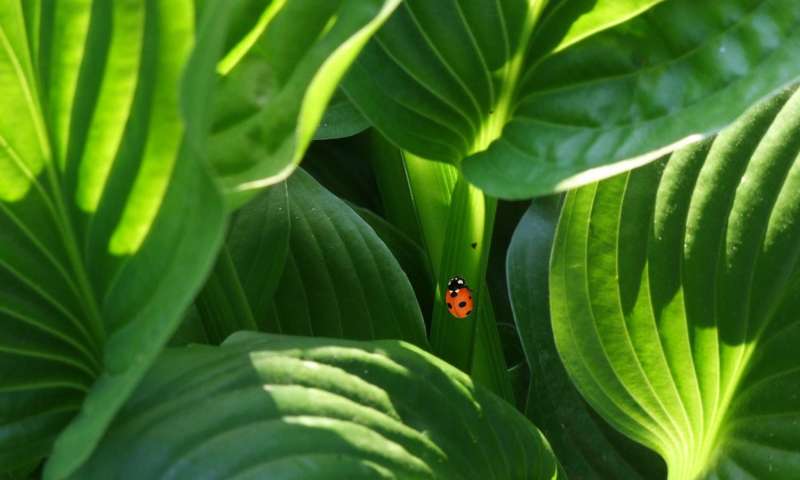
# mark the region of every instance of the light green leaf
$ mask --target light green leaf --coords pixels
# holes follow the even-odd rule
[[[530,367],[530,386],[525,409],[528,416],[545,433],[567,474],[572,478],[653,480],[667,476],[663,461],[653,452],[627,439],[604,421],[587,405],[571,382],[556,350],[550,321],[547,283],[550,254],[560,203],[558,196],[535,200],[517,227],[508,250],[507,269],[509,292],[519,335]]]
[[[253,334],[237,334],[221,347],[200,347],[167,351],[143,383],[104,440],[101,448],[76,477],[85,480],[159,478],[188,479],[272,478],[325,479],[480,479],[527,480],[559,478],[558,466],[543,436],[522,415],[455,369],[416,347],[395,340],[366,343]]]
[[[222,237],[224,214],[222,198],[207,171],[185,144],[179,94],[183,69],[194,43],[194,9],[192,1],[121,0],[113,3],[72,0],[42,5],[17,0],[0,2],[0,137],[0,409],[0,471],[17,468],[52,453],[44,474],[45,478],[64,478],[90,454],[103,431],[172,333],[210,266]]]
[[[248,191],[277,183],[288,177],[298,164],[312,139],[341,78],[367,41],[399,4],[401,0],[273,0],[263,7],[259,18],[252,29],[221,59],[218,68],[221,76],[219,92],[214,98],[214,120],[211,128],[213,134],[207,145],[211,161],[229,193],[235,197],[234,204],[240,203]]]
[[[601,1],[451,0],[445,1],[407,0],[360,56],[344,84],[346,93],[374,126],[401,148],[424,158],[452,163],[460,167],[467,179],[490,195],[506,198],[524,198],[566,190],[634,168],[715,132],[732,122],[750,105],[800,77],[800,5],[794,0],[643,1]]]
[[[434,353],[455,366],[469,372],[476,381],[512,403],[513,393],[508,376],[490,297],[484,281],[495,211],[496,200],[485,196],[477,189],[469,185],[454,167],[443,163],[431,162],[397,150],[379,141],[376,146],[374,162],[382,191],[393,196],[383,203],[393,206],[392,210],[404,225],[411,225],[418,220],[420,236],[433,272],[435,281],[434,303],[431,324],[431,342]],[[455,275],[462,276],[473,291],[475,304],[474,313],[464,319],[457,319],[448,312],[444,297],[448,280]],[[402,203],[411,201],[411,212],[401,207]]]
[[[327,191],[303,170],[299,170],[287,180],[288,203],[275,205],[274,186],[263,193],[265,202],[258,196],[255,203],[245,206],[236,219],[229,237],[231,256],[260,330],[276,333],[355,339],[402,339],[423,347],[427,347],[424,323],[414,292],[406,275],[390,251],[371,227],[343,201]],[[276,216],[288,215],[290,220],[269,221]]]
[[[552,258],[550,280],[553,328],[558,349],[570,375],[582,394],[602,416],[624,434],[660,453],[667,463],[671,479],[716,478],[786,479],[800,477],[800,358],[797,354],[800,306],[800,94],[786,92],[754,108],[714,139],[675,153],[668,160],[570,193],[563,210]]]

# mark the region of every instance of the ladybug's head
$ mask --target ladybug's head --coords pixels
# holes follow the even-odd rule
[[[467,286],[463,278],[458,276],[454,276],[449,280],[447,289],[453,291],[463,288],[467,287]]]

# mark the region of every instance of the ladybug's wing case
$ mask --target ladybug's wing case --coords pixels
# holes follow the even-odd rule
[[[472,312],[473,306],[472,294],[468,288],[463,288],[461,289],[453,290],[448,292],[446,300],[450,313],[459,318],[463,318],[467,316]]]

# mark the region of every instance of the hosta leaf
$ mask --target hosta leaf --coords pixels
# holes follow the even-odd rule
[[[599,417],[586,403],[570,380],[556,350],[550,321],[547,283],[550,254],[559,208],[558,198],[536,199],[519,224],[508,251],[507,266],[509,293],[519,334],[530,366],[531,383],[525,412],[548,438],[565,471],[570,478],[603,479],[656,479],[665,477],[663,461],[653,452],[628,440]]]
[[[282,478],[313,479],[333,478],[454,479],[557,479],[557,464],[543,436],[522,415],[454,368],[409,344],[389,340],[367,343],[239,333],[221,347],[197,347],[166,352],[111,429],[96,454],[77,477],[83,479],[171,478],[176,479]]]
[[[562,212],[551,265],[550,282],[554,332],[557,345],[569,373],[585,398],[621,432],[660,453],[667,462],[670,478],[735,478],[786,479],[800,476],[800,359],[798,352],[800,300],[800,95],[787,92],[754,108],[713,140],[675,153],[668,160],[570,193]]]
[[[229,251],[239,281],[254,317],[264,318],[271,307],[272,298],[279,284],[289,249],[291,224],[289,197],[286,183],[282,182],[266,190],[235,213],[226,241],[226,247]],[[226,338],[232,332],[227,332]]]
[[[755,101],[800,77],[800,4],[793,0],[645,1],[568,1],[552,2],[521,0],[450,0],[446,1],[408,0],[369,44],[344,83],[345,90],[370,122],[397,145],[422,157],[459,164],[468,180],[495,197],[522,198],[564,190],[607,177],[645,163],[726,126]]]
[[[434,274],[436,287],[431,325],[431,343],[434,353],[452,364],[469,372],[474,379],[508,401],[513,403],[513,392],[508,376],[488,287],[485,279],[497,200],[484,196],[482,192],[467,183],[453,166],[431,162],[404,153],[400,158],[404,166],[404,175],[396,181],[407,182],[419,220],[421,236]],[[456,319],[448,310],[444,297],[448,282],[453,276],[463,276],[472,291],[474,299],[474,313],[462,319]],[[398,158],[386,156],[380,162],[396,162]]]
[[[341,78],[363,46],[399,4],[400,0],[273,0],[261,8],[260,17],[253,27],[222,59],[218,68],[221,76],[219,92],[214,101],[214,118],[208,146],[211,161],[231,194],[274,184],[288,177],[300,161],[306,148],[310,143]]]
[[[25,465],[50,453],[56,435],[69,424],[56,443],[44,477],[63,478],[88,456],[112,417],[171,334],[211,264],[222,235],[224,212],[221,197],[207,172],[183,142],[185,126],[180,115],[179,89],[182,72],[194,42],[194,14],[192,1],[122,0],[114,3],[74,0],[42,5],[36,2],[0,1],[0,201],[0,471]]]
[[[432,293],[434,292],[433,277],[427,257],[422,247],[413,241],[401,230],[370,210],[358,207],[353,207],[354,211],[373,229],[393,255],[407,276],[414,290],[424,318],[430,318],[433,302]]]
[[[416,298],[406,275],[391,252],[370,226],[343,201],[326,190],[303,170],[298,170],[286,182],[287,202],[276,207],[273,186],[264,193],[271,202],[264,202],[261,197],[245,207],[236,218],[229,239],[232,260],[237,269],[258,326],[265,332],[356,339],[402,339],[420,346],[427,346],[424,324]],[[289,221],[268,221],[276,215],[286,215],[287,209]]]
[[[365,130],[369,127],[369,123],[344,94],[341,90],[337,90],[334,94],[314,135],[313,140],[322,140],[335,139],[353,136]]]

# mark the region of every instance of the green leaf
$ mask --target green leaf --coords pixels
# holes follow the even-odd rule
[[[195,302],[199,322],[207,343],[219,344],[232,333],[242,330],[258,330],[264,323],[256,320],[269,316],[272,308],[272,299],[282,275],[289,247],[290,224],[288,195],[286,184],[282,182],[267,189],[237,211],[233,217],[224,248],[220,253],[215,267]]]
[[[327,191],[303,170],[298,170],[287,180],[288,208],[265,202],[248,205],[237,217],[230,235],[237,245],[231,248],[231,255],[242,280],[242,286],[253,310],[256,322],[261,330],[276,333],[356,339],[402,339],[423,347],[427,346],[424,324],[416,298],[407,277],[391,252],[369,225],[344,202]],[[265,222],[275,212],[282,216],[288,211],[290,222]],[[283,233],[275,229],[288,229],[287,245],[282,245]]]
[[[230,285],[233,292],[243,292],[252,315],[259,327],[264,328],[263,319],[269,316],[272,306],[273,297],[279,285],[290,246],[290,234],[291,228],[289,195],[286,183],[282,182],[267,189],[235,213],[226,241],[226,247],[229,251],[239,285]],[[240,329],[234,325],[221,332],[217,340],[221,341],[232,333]],[[233,322],[237,319],[226,319]]]
[[[91,461],[76,477],[82,479],[133,478],[213,479],[246,478],[448,479],[452,478],[509,479],[557,479],[559,468],[543,436],[518,412],[450,366],[414,346],[393,340],[366,343],[253,334],[237,334],[221,347],[199,347],[167,351],[124,410]]]
[[[407,276],[414,290],[424,318],[430,318],[433,304],[433,277],[427,257],[422,247],[413,241],[401,230],[370,210],[359,207],[353,207],[354,211],[373,229],[393,255]]]
[[[509,292],[518,330],[531,371],[531,381],[525,413],[546,435],[569,478],[618,479],[652,479],[665,478],[666,474],[663,462],[656,454],[627,439],[604,421],[588,406],[570,380],[556,350],[550,321],[547,283],[550,254],[560,205],[559,197],[550,197],[535,201],[518,225],[507,254],[507,269]]]
[[[344,94],[342,91],[337,89],[333,96],[317,129],[312,140],[324,140],[335,139],[353,136],[365,130],[370,126],[369,123]]]
[[[341,199],[380,214],[384,212],[374,172],[371,166],[369,146],[370,135],[366,133],[347,138],[327,141],[315,141],[309,148],[303,161],[303,169],[310,174],[329,191]]]
[[[783,479],[800,477],[800,401],[800,358],[797,353],[800,305],[800,94],[786,92],[754,108],[714,139],[675,153],[666,161],[569,193],[559,224],[550,272],[551,306],[556,343],[569,373],[583,395],[602,416],[624,434],[660,453],[667,463],[670,478],[740,478]]]
[[[228,249],[224,246],[205,285],[195,300],[195,306],[200,317],[207,342],[213,344],[220,344],[232,332],[243,330],[254,331],[258,330],[252,311],[241,285],[237,271],[234,266]],[[268,280],[275,277],[265,271],[264,278]],[[281,259],[278,253],[276,260]],[[278,260],[274,264],[280,264]]]
[[[288,177],[300,162],[306,149],[310,143],[341,78],[367,41],[399,4],[401,0],[274,0],[261,10],[260,17],[252,29],[232,47],[217,66],[221,76],[219,91],[213,99],[214,120],[211,126],[212,134],[207,146],[211,160],[234,204],[240,203],[248,191],[277,183]]]
[[[182,72],[194,42],[194,17],[192,1],[165,2],[130,0],[99,2],[72,0],[42,6],[33,2],[0,1],[0,142],[0,431],[0,471],[22,466],[53,452],[44,472],[45,478],[64,478],[89,455],[112,418],[171,335],[211,265],[222,236],[224,217],[223,201],[209,174],[185,143],[178,95]]]
[[[404,154],[405,171],[417,211],[425,246],[435,275],[436,287],[431,325],[431,345],[438,356],[468,372],[476,381],[513,404],[514,398],[488,288],[485,280],[497,201],[466,182],[454,167],[421,159],[409,154]],[[454,276],[462,276],[473,293],[475,307],[472,314],[459,320],[449,312],[444,299],[448,281]]]
[[[424,242],[420,221],[408,177],[403,152],[394,147],[387,139],[374,129],[370,129],[364,136],[368,138],[369,152],[368,156],[381,201],[381,209],[384,217],[407,235],[416,243],[423,246]]]
[[[531,2],[526,0],[458,1],[407,0],[364,51],[344,83],[344,89],[368,120],[395,144],[423,158],[453,163],[461,168],[467,179],[490,195],[505,198],[525,198],[566,190],[634,168],[715,132],[732,122],[751,104],[800,77],[800,7],[795,0],[719,0],[715,2],[638,0]]]

